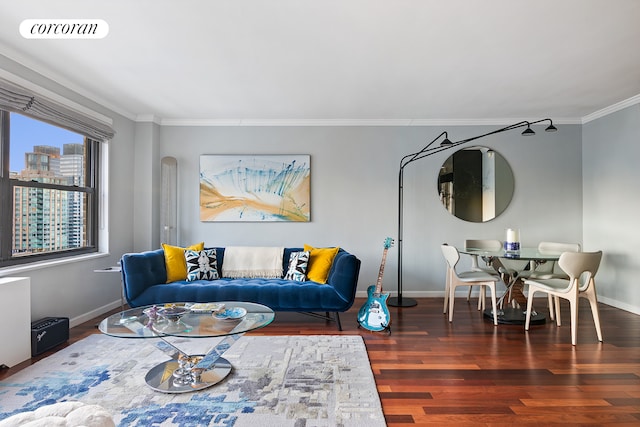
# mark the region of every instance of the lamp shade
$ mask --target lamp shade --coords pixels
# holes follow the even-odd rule
[[[526,128],[522,133],[522,135],[526,136],[530,136],[535,135],[535,132],[529,127],[531,126],[527,126],[527,130]]]

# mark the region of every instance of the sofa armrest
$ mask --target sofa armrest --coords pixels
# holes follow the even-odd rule
[[[327,284],[333,286],[338,294],[346,301],[353,303],[356,293],[361,261],[354,255],[342,249],[340,249],[335,258],[328,276]]]
[[[154,285],[165,283],[167,279],[164,252],[161,248],[157,250],[135,253],[124,254],[121,259],[121,266],[124,294],[128,304],[137,297],[147,288]]]

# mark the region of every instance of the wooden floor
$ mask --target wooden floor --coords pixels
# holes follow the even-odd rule
[[[528,333],[519,325],[500,325],[495,327],[475,309],[475,300],[470,304],[463,298],[456,299],[454,321],[450,324],[442,313],[442,298],[419,299],[416,308],[389,308],[392,316],[392,331],[391,335],[370,332],[357,327],[357,311],[365,300],[359,298],[350,311],[341,315],[343,331],[339,332],[333,323],[298,313],[278,313],[275,322],[252,335],[360,334],[364,338],[388,425],[393,426],[422,425],[516,425],[640,425],[640,316],[604,305],[600,307],[604,343],[598,343],[587,301],[581,301],[577,347],[571,346],[568,306],[562,305],[565,322],[561,328],[549,323],[532,327]],[[97,319],[71,329],[70,344],[96,332]],[[52,353],[48,352],[16,367],[0,372],[0,380]],[[539,308],[546,307],[546,302],[540,302]]]

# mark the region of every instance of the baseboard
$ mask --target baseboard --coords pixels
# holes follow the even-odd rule
[[[640,307],[635,306],[609,298],[601,296],[598,296],[598,302],[635,314],[640,315]],[[444,290],[441,291],[404,291],[402,296],[413,298],[444,298]],[[367,291],[356,291],[356,297],[367,298]],[[464,291],[456,292],[456,296],[461,297],[467,295],[467,289],[462,289]],[[397,292],[389,292],[391,297],[397,297]],[[472,297],[477,297],[477,291],[473,291]],[[502,294],[498,293],[498,297]],[[538,297],[536,294],[536,300]]]
[[[76,317],[72,318],[69,323],[70,328],[74,327],[86,322],[110,311],[117,308],[121,308],[121,303],[120,299],[113,302],[97,308],[91,311]]]
[[[439,291],[404,291],[403,296],[414,298],[438,298],[436,297],[444,298],[444,289]],[[356,297],[360,297],[365,298],[368,296],[366,291],[356,291]],[[466,297],[468,290],[462,288],[456,292],[456,295],[462,296],[464,295]],[[397,297],[397,292],[384,290],[382,291],[390,293],[390,297]],[[473,296],[477,296],[477,292],[474,291]]]
[[[606,297],[598,296],[598,300],[599,302],[619,309],[630,312],[637,315],[640,315],[640,307],[636,307],[616,300],[611,299]]]

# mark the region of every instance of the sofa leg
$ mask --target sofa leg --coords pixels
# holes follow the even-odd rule
[[[335,312],[335,317],[337,324],[339,332],[340,331],[342,331],[341,320],[340,322],[339,312]]]
[[[334,312],[336,316],[332,316],[330,312],[325,312],[325,314],[323,317],[320,313],[314,312],[299,312],[300,314],[304,314],[310,316],[326,320],[327,322],[334,321],[337,323],[338,329],[340,331],[342,331],[342,327],[339,315],[339,312]]]

